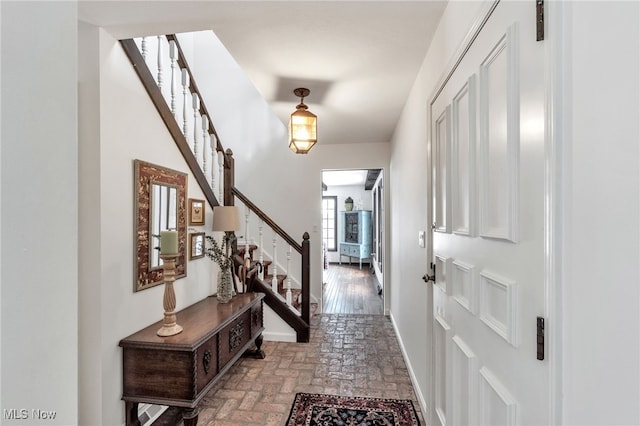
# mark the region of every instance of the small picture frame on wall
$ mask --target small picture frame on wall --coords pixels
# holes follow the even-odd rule
[[[189,198],[189,225],[205,225],[205,205],[204,200],[197,199],[193,199]]]
[[[189,259],[191,260],[198,259],[204,257],[205,241],[205,232],[198,232],[196,233],[190,233],[190,254]]]

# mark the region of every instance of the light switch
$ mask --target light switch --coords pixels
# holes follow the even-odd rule
[[[419,238],[418,236],[419,241],[419,245],[421,248],[425,248],[425,231],[419,231]]]

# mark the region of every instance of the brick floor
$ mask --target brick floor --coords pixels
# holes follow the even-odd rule
[[[272,425],[282,426],[287,419],[296,393],[301,392],[408,399],[412,399],[422,425],[424,423],[390,319],[383,316],[335,314],[313,316],[310,343],[264,342],[263,347],[267,358],[263,360],[241,358],[221,380],[202,400],[198,424],[221,426]]]

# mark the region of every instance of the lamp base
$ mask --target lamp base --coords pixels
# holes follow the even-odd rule
[[[183,331],[183,327],[177,324],[176,324],[169,326],[170,325],[165,325],[157,331],[157,335],[162,337],[166,337],[171,336],[178,334]]]

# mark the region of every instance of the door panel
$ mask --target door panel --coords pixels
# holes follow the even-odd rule
[[[536,317],[545,314],[544,269],[544,63],[543,46],[535,37],[535,2],[502,2],[495,8],[466,52],[430,103],[432,182],[434,229],[430,262],[436,264],[436,282],[433,288],[433,408],[431,423],[453,425],[478,424],[494,425],[549,424],[548,394],[549,390],[548,364],[536,358]]]

